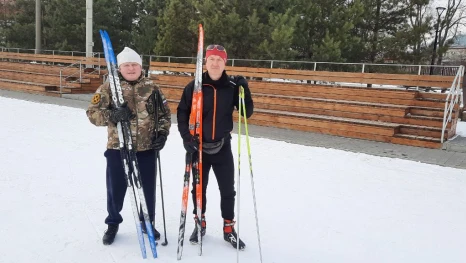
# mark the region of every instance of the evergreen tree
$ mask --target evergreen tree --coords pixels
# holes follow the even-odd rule
[[[361,19],[363,12],[362,6],[359,0],[352,1],[342,0],[316,0],[312,1],[304,0],[299,0],[294,10],[299,17],[295,32],[294,47],[299,53],[301,58],[308,60],[321,60],[332,59],[332,61],[344,61],[348,51],[355,50],[360,40],[354,33],[354,27]],[[331,55],[323,52],[330,52],[331,49]]]
[[[204,24],[206,32],[206,44],[214,43],[224,45],[230,58],[257,58],[258,56],[260,42],[264,39],[264,27],[256,10],[251,3],[252,1],[235,0],[219,2],[211,0],[197,2],[195,6],[199,13],[199,22]]]
[[[17,0],[11,8],[11,16],[7,18],[9,20],[2,29],[4,38],[4,42],[7,47],[12,47],[28,49],[35,49],[35,0]]]
[[[85,33],[86,28],[85,21],[86,11],[85,0],[76,0],[72,1],[64,0],[49,0],[49,2],[44,5],[43,28],[43,37],[45,42],[44,49],[75,51],[83,51],[85,48]]]
[[[163,15],[159,16],[157,20],[159,31],[157,37],[157,42],[154,50],[155,54],[163,56],[195,57],[197,52],[197,47],[198,31],[195,17],[200,13],[193,7],[191,0],[168,0]]]
[[[428,63],[431,53],[431,49],[427,44],[426,37],[430,31],[430,25],[432,17],[428,12],[428,8],[429,0],[409,0],[409,4],[410,12],[406,23],[403,24],[393,36],[389,36],[385,38],[380,49],[384,50],[386,57],[398,63],[406,63],[419,64]]]
[[[163,14],[163,10],[165,1],[161,0],[143,0],[140,5],[138,26],[137,30],[133,31],[132,37],[135,43],[135,46],[138,51],[143,54],[150,55],[153,53],[153,49],[156,44],[157,38],[159,31],[159,26],[157,22],[157,17]]]
[[[284,14],[270,14],[270,20],[268,28],[270,28],[271,32],[269,38],[264,40],[260,45],[260,48],[266,56],[261,57],[267,59],[280,60],[292,60],[297,56],[297,51],[291,48],[293,43],[294,31],[297,19],[297,16],[293,16],[290,9]]]
[[[99,30],[106,30],[111,38],[114,48],[115,52],[120,51],[122,47],[120,46],[119,41],[116,41],[119,37],[119,6],[115,4],[115,1],[111,0],[97,0],[99,1],[94,1],[93,6],[94,13],[93,18],[93,37],[94,43],[93,52],[103,52],[103,48],[100,34]],[[97,10],[99,15],[95,15]]]
[[[400,29],[404,28],[411,10],[409,3],[405,0],[361,0],[364,6],[364,19],[356,26],[358,27],[361,39],[365,44],[363,47],[364,53],[360,60],[372,62],[383,62],[386,51],[383,49],[384,45],[382,43],[389,37],[394,37]]]

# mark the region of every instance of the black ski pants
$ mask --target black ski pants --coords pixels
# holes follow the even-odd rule
[[[120,213],[123,207],[124,200],[127,189],[125,174],[119,150],[107,149],[104,154],[107,160],[106,175],[107,199],[107,207],[108,215],[104,222],[107,224],[118,224],[122,223],[123,219]],[[137,156],[144,194],[148,208],[149,216],[151,221],[154,221],[155,213],[155,175],[156,155],[154,150],[149,150],[147,151],[137,152],[136,156]],[[141,213],[139,216],[141,221],[144,219]],[[128,198],[135,198],[131,196]]]
[[[235,195],[236,195],[235,189],[234,170],[234,161],[231,146],[231,137],[227,136],[221,150],[216,154],[209,155],[204,152],[202,156],[203,160],[203,164],[202,209],[202,214],[205,214],[207,200],[206,195],[206,191],[209,180],[209,173],[212,168],[217,180],[218,186],[220,191],[221,201],[220,205],[222,217],[228,220],[233,220],[234,218]],[[192,196],[194,205],[193,213],[197,214],[195,181],[193,180]]]

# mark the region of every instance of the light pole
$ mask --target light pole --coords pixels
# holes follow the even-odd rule
[[[436,32],[434,42],[432,58],[431,63],[430,71],[430,75],[433,75],[433,66],[435,62],[437,45],[439,29],[441,15],[446,8],[442,7],[438,7],[436,8],[438,16],[436,27]]]
[[[39,54],[41,49],[42,34],[41,17],[42,16],[41,11],[41,2],[40,0],[36,0],[35,3],[36,3],[35,18],[36,19],[35,28],[36,35],[35,36],[35,54]]]
[[[89,57],[93,57],[93,48],[94,44],[93,39],[93,0],[86,0],[86,57],[91,58]],[[86,64],[86,68],[92,68],[93,66],[94,65],[88,64]]]

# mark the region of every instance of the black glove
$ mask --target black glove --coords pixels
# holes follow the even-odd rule
[[[183,143],[184,147],[188,153],[192,153],[190,154],[197,152],[199,149],[199,142],[198,138],[192,137],[187,141],[184,141]]]
[[[242,76],[238,76],[236,80],[236,82],[238,89],[238,97],[240,94],[240,86],[242,86],[244,90],[244,95],[245,101],[243,102],[247,103],[248,102],[248,98],[251,98],[251,94],[250,89],[249,89],[247,80],[243,77]],[[241,107],[239,108],[238,109],[238,113],[242,116],[246,115],[244,114],[243,113],[243,108]],[[247,107],[247,104],[246,105]]]
[[[161,134],[160,133],[156,139],[154,135],[154,137],[152,141],[152,145],[151,145],[154,150],[158,151],[162,150],[166,142],[167,138],[165,135]]]
[[[238,87],[238,89],[241,85],[244,89],[245,94],[250,94],[250,89],[249,89],[247,80],[243,77],[238,77],[236,83]]]
[[[132,113],[132,112],[127,106],[127,102],[125,102],[118,108],[111,109],[109,116],[109,120],[113,123],[117,124],[119,122],[124,121],[128,121],[136,116]]]

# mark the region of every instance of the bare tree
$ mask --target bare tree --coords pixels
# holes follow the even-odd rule
[[[464,0],[448,0],[448,3],[446,7],[445,14],[440,23],[439,32],[439,44],[437,65],[441,65],[443,58],[444,53],[448,50],[449,46],[453,43],[452,39],[453,39],[457,36],[459,27],[466,25],[466,5]]]

